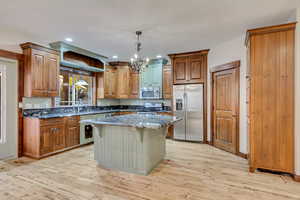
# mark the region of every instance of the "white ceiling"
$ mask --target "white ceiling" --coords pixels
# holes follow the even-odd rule
[[[118,55],[121,60],[129,59],[134,52],[135,30],[143,30],[142,42],[143,54],[153,58],[158,54],[165,55],[172,53],[211,48],[221,42],[232,39],[244,33],[247,29],[265,25],[271,25],[285,22],[292,17],[294,9],[300,6],[300,0],[20,0],[0,0],[0,47],[10,50],[19,51],[18,44],[23,42],[30,41],[45,44],[69,37],[73,38],[73,44],[107,56]]]

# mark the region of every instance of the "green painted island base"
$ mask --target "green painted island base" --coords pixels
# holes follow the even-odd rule
[[[166,136],[167,126],[158,129],[140,128],[119,126],[101,125],[94,125],[96,130],[94,136],[94,145],[95,159],[100,167],[118,170],[137,174],[146,175],[150,173],[164,158],[166,153]]]

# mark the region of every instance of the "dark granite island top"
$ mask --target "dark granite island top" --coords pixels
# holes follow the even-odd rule
[[[161,128],[165,126],[171,125],[176,122],[181,120],[181,119],[175,116],[170,116],[155,114],[128,114],[130,115],[125,115],[108,117],[89,120],[82,120],[81,123],[89,123],[97,125],[101,125],[122,126],[131,127],[142,128],[147,128],[156,129]]]

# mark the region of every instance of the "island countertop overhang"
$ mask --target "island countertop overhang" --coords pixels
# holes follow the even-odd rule
[[[142,128],[146,128],[157,129],[174,124],[182,119],[175,116],[169,116],[154,114],[128,114],[130,115],[114,116],[110,117],[100,118],[89,120],[83,120],[79,122],[81,123],[85,123],[97,125],[101,125],[120,126],[131,127]]]

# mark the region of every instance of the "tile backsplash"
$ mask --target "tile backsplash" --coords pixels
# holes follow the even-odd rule
[[[120,105],[120,100],[118,99],[97,99],[97,106],[107,106]]]
[[[164,103],[165,106],[171,106],[171,100],[153,100],[133,99],[97,99],[97,106],[106,106],[125,105],[142,105],[142,106],[147,102],[160,102]],[[30,98],[24,97],[22,103],[23,109],[33,109],[46,108],[50,108],[52,107],[51,98],[36,98],[38,97]],[[57,104],[56,107],[59,107]]]
[[[147,102],[160,102],[164,103],[165,106],[171,106],[171,100],[152,100],[134,99],[98,99],[97,101],[97,105],[100,106],[120,105],[142,105],[142,106]]]
[[[51,108],[51,98],[40,98],[36,97],[30,98],[24,97],[23,100],[22,105],[23,109],[27,109],[44,108]]]

